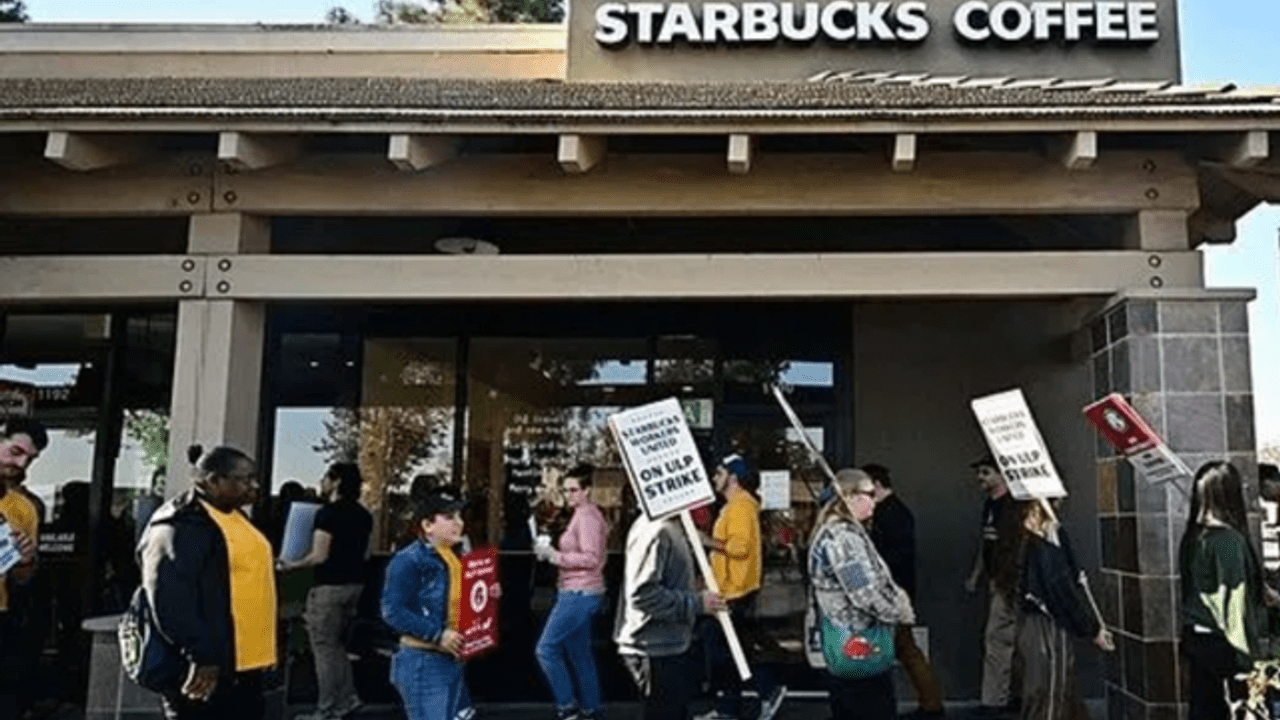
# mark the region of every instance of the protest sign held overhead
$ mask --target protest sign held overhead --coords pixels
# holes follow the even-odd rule
[[[1084,408],[1085,415],[1106,440],[1121,454],[1130,461],[1140,475],[1150,483],[1160,483],[1191,475],[1191,471],[1168,447],[1160,437],[1128,403],[1122,395],[1114,393]]]
[[[609,426],[617,441],[635,492],[643,510],[650,519],[660,519],[710,503],[714,500],[714,491],[701,461],[699,452],[687,424],[683,408],[677,399],[669,399],[610,415]]]
[[[1013,497],[1020,500],[1065,497],[1067,493],[1055,467],[1021,390],[1016,389],[972,400],[970,404]]]

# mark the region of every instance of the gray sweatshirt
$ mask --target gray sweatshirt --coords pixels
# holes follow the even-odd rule
[[[701,610],[701,599],[695,584],[695,565],[691,550],[678,520],[670,518],[656,523],[642,516],[632,524],[627,537],[624,575],[615,626],[614,639],[621,655],[671,656],[683,653],[690,647],[694,623]]]

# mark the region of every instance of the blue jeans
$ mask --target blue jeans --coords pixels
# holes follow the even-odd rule
[[[590,594],[580,591],[561,590],[558,595],[536,647],[536,655],[551,688],[557,708],[562,711],[576,708],[590,713],[597,713],[601,707],[601,693],[593,653],[591,626],[594,616],[601,611],[603,594]],[[568,668],[571,663],[580,695],[575,695],[573,678]]]
[[[391,680],[401,695],[407,717],[411,720],[470,720],[474,714],[471,698],[465,680],[463,664],[454,658],[437,652],[401,647],[392,658],[391,671]]]

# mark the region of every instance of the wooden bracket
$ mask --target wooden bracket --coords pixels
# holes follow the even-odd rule
[[[388,159],[397,169],[407,172],[420,171],[446,162],[457,156],[461,139],[455,136],[431,135],[392,134],[389,140]]]
[[[605,157],[607,149],[607,137],[599,135],[587,135],[567,134],[559,136],[558,161],[564,171],[571,174],[580,174],[587,173]]]

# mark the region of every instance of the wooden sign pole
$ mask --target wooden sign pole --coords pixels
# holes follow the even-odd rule
[[[709,591],[719,594],[720,590],[716,581],[698,531],[688,510],[680,512],[681,521]],[[727,608],[714,613],[724,632],[726,640],[742,680],[748,680],[751,676],[751,671]]]
[[[1106,623],[1092,593],[1087,576],[1082,569],[1077,579],[1083,590],[1100,627],[1106,628]],[[1048,500],[1044,498],[1038,498],[1038,501],[1044,511],[1051,520],[1055,526],[1060,527],[1061,523]]]

